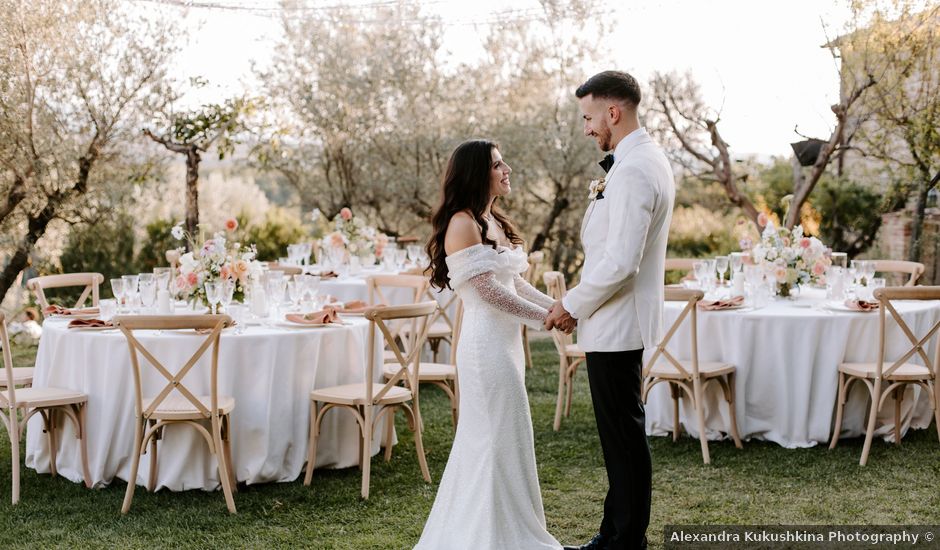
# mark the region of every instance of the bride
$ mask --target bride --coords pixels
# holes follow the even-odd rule
[[[473,139],[458,146],[450,158],[444,178],[442,203],[432,219],[433,233],[427,248],[431,259],[431,283],[441,289],[449,284],[464,302],[464,317],[456,356],[460,382],[459,422],[453,445],[432,510],[416,549],[560,549],[560,544],[547,532],[537,475],[532,426],[524,380],[524,366],[520,322],[539,330],[554,300],[532,287],[520,276],[528,267],[526,252],[509,219],[494,206],[497,199],[510,193],[510,167],[504,162],[495,142]]]

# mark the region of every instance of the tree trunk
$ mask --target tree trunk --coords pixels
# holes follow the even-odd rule
[[[919,262],[922,254],[923,227],[925,217],[926,203],[931,186],[925,182],[921,187],[918,193],[917,200],[912,227],[909,256],[909,260],[915,262]]]
[[[570,204],[569,199],[556,195],[552,205],[552,208],[548,214],[542,226],[542,228],[536,236],[530,248],[530,252],[541,250],[544,246],[556,221],[564,211]]]
[[[26,197],[25,181],[22,176],[16,174],[13,184],[8,193],[5,202],[0,207],[0,224],[4,221]]]
[[[197,238],[199,220],[198,199],[198,171],[201,158],[198,150],[195,145],[191,145],[186,154],[186,166],[187,170],[186,179],[186,229],[193,238]]]
[[[0,273],[0,302],[6,296],[7,292],[14,284],[18,276],[28,265],[30,255],[35,245],[44,234],[49,224],[55,215],[57,204],[50,198],[43,210],[36,215],[28,217],[28,228],[26,236],[21,240],[9,262]]]

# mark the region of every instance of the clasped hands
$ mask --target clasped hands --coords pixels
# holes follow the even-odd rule
[[[557,300],[548,310],[549,313],[544,322],[544,326],[547,331],[556,328],[568,334],[573,331],[577,324],[577,319],[573,318],[567,310],[563,306],[561,301]]]

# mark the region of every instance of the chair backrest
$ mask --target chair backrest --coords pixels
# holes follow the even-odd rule
[[[388,306],[392,305],[385,295],[385,291],[392,288],[412,289],[412,298],[411,303],[416,304],[425,296],[429,287],[429,281],[428,277],[421,275],[406,275],[398,274],[396,275],[375,275],[371,276],[366,279],[367,284],[369,301],[370,305],[383,305]]]
[[[452,337],[456,327],[456,317],[452,318],[448,311],[456,304],[460,302],[457,293],[452,291],[450,296],[442,303],[437,300],[434,289],[429,285],[425,292],[425,297],[430,300],[434,300],[439,302],[438,309],[432,317],[430,321],[432,325],[442,319],[452,331]]]
[[[552,298],[556,300],[561,300],[567,292],[566,284],[563,273],[556,271],[548,271],[543,274],[543,280],[546,286],[546,293]],[[553,329],[551,333],[553,341],[559,354],[565,354],[568,346],[573,343],[573,336],[557,329]]]
[[[648,376],[650,371],[657,361],[662,357],[671,364],[685,377],[695,379],[699,378],[699,371],[697,341],[697,304],[704,296],[704,292],[700,290],[683,289],[666,287],[664,291],[664,301],[673,301],[686,302],[682,311],[671,326],[644,367],[643,372],[644,378]],[[678,330],[687,316],[690,320],[690,329],[691,359],[692,371],[690,372],[665,348]]]
[[[539,266],[544,260],[544,252],[540,251],[536,251],[528,253],[528,268],[524,275],[524,279],[532,285],[536,284]]]
[[[218,346],[222,329],[231,325],[233,320],[227,315],[135,315],[133,316],[118,316],[113,319],[113,324],[122,331],[128,343],[135,381],[136,411],[138,416],[149,417],[174,390],[190,402],[206,419],[218,413]],[[209,331],[202,343],[185,363],[175,372],[165,366],[135,337],[134,332],[138,330],[155,330],[194,329],[198,331]],[[211,404],[209,410],[197,399],[196,395],[184,385],[183,380],[211,346],[210,380]],[[143,355],[147,362],[167,380],[166,384],[150,403],[147,409],[143,409],[143,396],[141,382],[141,367],[138,354]]]
[[[27,288],[35,294],[37,301],[42,309],[48,308],[49,304],[44,293],[44,289],[80,286],[85,287],[74,307],[77,308],[82,307],[87,298],[91,295],[92,306],[97,306],[99,299],[99,288],[105,277],[99,273],[68,273],[70,274],[51,275],[32,278],[27,281]]]
[[[937,343],[933,360],[928,357],[926,350],[932,338],[937,334],[940,327],[940,321],[933,324],[923,337],[918,339],[891,302],[895,300],[940,300],[940,286],[922,286],[918,287],[894,287],[875,289],[874,296],[879,302],[879,348],[876,374],[878,378],[890,375],[903,364],[916,354],[921,358],[924,364],[935,377],[937,376],[937,366],[940,361],[940,342]],[[890,366],[885,367],[886,341],[888,313],[912,345],[900,358],[892,362]]]
[[[882,273],[900,273],[909,274],[909,277],[903,286],[910,287],[915,285],[917,281],[923,274],[925,270],[924,264],[917,262],[897,260],[873,260],[875,265],[875,271]]]
[[[7,408],[11,407],[15,409],[16,403],[14,385],[14,379],[12,355],[10,347],[10,342],[4,313],[0,311],[0,345],[2,349],[4,372],[4,378],[7,387],[5,392],[0,393],[0,407]],[[11,418],[15,418],[15,412],[10,412]],[[5,420],[9,421],[9,417]]]
[[[394,306],[377,306],[366,310],[364,317],[370,321],[369,334],[369,351],[366,376],[366,404],[375,404],[394,386],[404,379],[413,396],[417,394],[419,383],[419,368],[421,355],[430,325],[430,319],[438,307],[437,301],[426,301],[418,303]],[[376,393],[369,381],[375,380],[376,356],[375,341],[376,329],[381,332],[386,345],[394,354],[400,369]],[[407,354],[398,345],[395,334],[389,328],[388,321],[402,321],[411,323],[411,329],[403,338]]]

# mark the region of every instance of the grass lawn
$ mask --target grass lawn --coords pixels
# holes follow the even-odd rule
[[[10,452],[5,430],[0,432],[0,514],[3,518],[0,548],[93,547],[145,548],[166,547],[244,547],[373,548],[410,548],[418,539],[435,495],[436,484],[425,484],[421,478],[411,438],[404,437],[390,464],[374,457],[371,496],[367,502],[359,499],[360,473],[354,468],[338,471],[318,470],[310,489],[299,480],[289,483],[241,487],[235,497],[239,514],[228,515],[221,492],[150,493],[139,487],[129,516],[119,514],[126,484],[120,481],[102,490],[86,490],[82,485],[23,469],[20,505],[10,506]],[[758,441],[745,442],[744,450],[736,450],[730,442],[712,442],[712,466],[702,465],[698,441],[685,436],[676,444],[669,438],[651,438],[654,465],[652,518],[648,534],[653,548],[661,548],[664,524],[937,524],[940,518],[940,447],[934,427],[909,433],[899,448],[876,439],[867,468],[857,466],[862,439],[843,441],[834,452],[821,447],[793,451]],[[557,384],[555,351],[549,341],[537,341],[533,349],[536,365],[527,382],[532,407],[541,484],[549,530],[563,543],[582,543],[593,535],[599,522],[606,482],[584,371],[578,373],[572,416],[564,421],[559,434],[551,430]],[[442,393],[431,387],[422,394],[428,456],[433,481],[439,482],[452,440],[449,406]],[[30,365],[35,349],[18,350],[16,365]],[[408,434],[400,415],[399,433]]]

